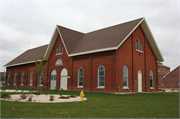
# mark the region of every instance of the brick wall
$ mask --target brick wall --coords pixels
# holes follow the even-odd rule
[[[67,52],[63,43],[60,36],[58,36],[48,60],[48,64],[44,72],[43,79],[43,86],[38,88],[50,88],[51,77],[51,73],[54,68],[57,72],[56,81],[56,85],[57,89],[60,89],[61,77],[61,73],[62,69],[66,68],[68,72],[68,76],[71,76],[67,80],[67,90],[79,91],[83,89],[84,91],[103,92],[118,92],[118,87],[120,87],[120,92],[131,92],[133,89],[133,92],[138,92],[138,71],[140,70],[142,73],[142,91],[145,92],[153,91],[157,91],[157,86],[158,82],[157,75],[157,61],[155,56],[149,44],[147,39],[142,30],[140,26],[127,38],[127,39],[115,52],[115,50],[103,52],[77,56],[72,57],[68,57]],[[37,88],[37,80],[35,80],[40,78],[35,74],[34,68],[35,70],[35,63],[31,64],[28,64],[17,66],[7,68],[7,75],[10,73],[13,74],[17,71],[19,75],[17,82],[18,87],[28,87]],[[105,88],[101,89],[97,88],[98,84],[98,67],[102,65],[105,67]],[[123,89],[123,69],[124,65],[128,67],[128,85],[129,89]],[[84,72],[83,87],[78,87],[78,70],[81,66]],[[139,37],[143,45],[143,52],[136,51],[136,41]],[[56,47],[59,46],[59,42],[64,46],[63,50],[63,54],[56,54]],[[150,89],[150,70],[154,71],[153,72],[153,89]],[[21,74],[25,71],[25,79],[24,77],[25,82],[23,86],[21,86]],[[30,78],[30,72],[33,71],[33,86],[29,86]],[[58,59],[62,59],[63,65],[61,66],[55,66],[55,64]],[[13,86],[13,77],[11,77],[11,81],[9,86]]]

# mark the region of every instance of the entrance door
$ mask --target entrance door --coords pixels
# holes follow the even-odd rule
[[[53,69],[51,73],[51,83],[50,81],[51,85],[50,83],[50,89],[56,89],[56,76],[57,74],[55,69]]]
[[[60,81],[61,79],[60,84],[60,90],[62,87],[63,90],[67,90],[67,79],[68,73],[66,68],[63,68],[61,72],[61,77]]]
[[[142,73],[139,69],[138,74],[138,92],[142,92]]]

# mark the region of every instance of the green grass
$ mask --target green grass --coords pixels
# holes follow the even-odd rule
[[[1,101],[1,118],[70,118],[68,117],[75,118],[130,118],[179,118],[179,93],[143,93],[120,95],[105,93],[85,92],[85,97],[88,98],[89,102],[84,101],[80,102],[53,103],[43,103],[19,102]],[[71,91],[64,91],[63,94],[68,95],[79,95],[81,92]],[[47,93],[56,94],[60,92],[51,90]],[[17,93],[7,93],[10,94],[19,94]],[[15,110],[12,109],[15,107]],[[43,90],[40,91],[43,92]]]

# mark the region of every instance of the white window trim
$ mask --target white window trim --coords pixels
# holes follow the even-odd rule
[[[151,74],[151,71],[152,71],[152,87],[150,86],[150,89],[154,89],[154,75],[153,75],[154,74],[152,70],[150,70],[150,74]],[[150,78],[150,81],[151,81],[151,78]],[[150,75],[151,76],[151,75]]]
[[[32,71],[31,71],[30,74],[30,82],[29,86],[32,86],[33,84],[33,74],[32,75],[32,85],[31,82],[31,73],[32,73],[34,72]]]
[[[125,86],[123,86],[123,89],[129,89],[129,87]]]
[[[82,68],[83,72],[83,83],[84,85],[84,69],[81,67],[78,69],[78,86],[76,87],[83,87],[83,84],[82,86],[80,85],[79,84],[79,70]]]
[[[64,53],[57,53],[59,54],[55,54],[58,55],[62,55]]]
[[[17,75],[15,72],[14,79],[14,85],[16,85],[16,83],[15,79]]]
[[[144,52],[137,49],[136,50],[137,52],[144,53]]]
[[[41,82],[41,77],[39,77],[39,79],[40,83],[39,81],[39,86],[43,86],[43,84],[40,84]],[[43,75],[44,75],[42,71],[42,78],[43,80]]]
[[[105,89],[105,86],[98,86],[97,89]]]
[[[129,70],[127,76],[127,86],[123,86],[123,89],[127,89],[128,88],[129,89],[128,83],[129,81],[129,75],[128,77],[129,73]],[[128,69],[129,68],[125,65],[123,68],[123,80],[124,78],[124,67],[126,66],[127,67],[127,71]]]
[[[77,88],[83,88],[83,86],[77,86]]]
[[[105,89],[105,67],[103,65],[100,65],[98,68],[98,84],[97,89]],[[103,66],[104,70],[104,86],[99,86],[99,68],[102,66]]]
[[[24,72],[21,74],[21,85],[23,85],[25,84],[22,84],[22,75],[23,73],[23,83],[24,83]]]

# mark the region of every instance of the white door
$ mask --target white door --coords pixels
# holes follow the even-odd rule
[[[142,92],[142,73],[139,69],[138,74],[138,92]]]
[[[56,76],[57,74],[55,69],[53,69],[51,73],[51,80],[50,84],[51,82],[50,89],[56,89]]]
[[[62,87],[63,90],[67,90],[67,79],[68,73],[66,68],[63,68],[61,72],[61,77],[60,81],[61,79],[60,84],[60,90]]]

